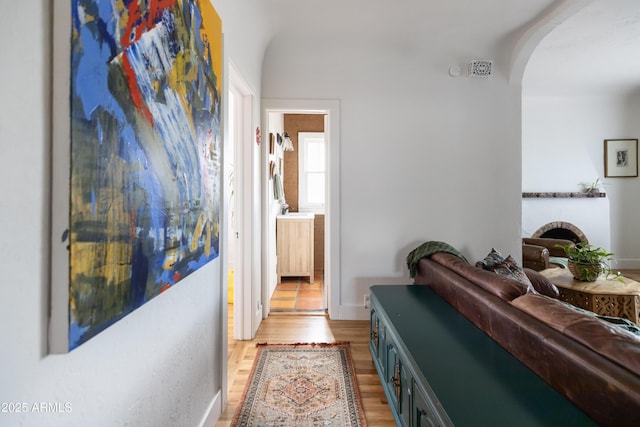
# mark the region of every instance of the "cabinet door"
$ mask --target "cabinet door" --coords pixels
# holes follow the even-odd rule
[[[388,343],[387,346],[386,357],[385,382],[385,386],[388,390],[391,396],[390,400],[390,404],[395,412],[397,413],[399,409],[398,407],[400,392],[400,363],[397,351],[393,343]]]
[[[405,426],[411,426],[411,409],[413,402],[412,394],[413,380],[409,372],[402,361],[400,361],[399,376],[400,383],[399,408],[400,416]]]
[[[370,314],[370,346],[382,368],[384,369],[385,365],[385,354],[384,350],[385,346],[385,330],[383,322],[379,318],[375,307],[372,307]]]
[[[413,401],[413,414],[412,427],[435,427],[444,425],[441,421],[434,409],[420,389],[414,386]]]
[[[397,349],[393,342],[387,343],[386,362],[386,386],[391,395],[390,404],[400,420],[401,427],[410,427],[410,423],[412,399],[412,377],[399,356]]]
[[[378,360],[381,361],[379,350],[379,336],[380,322],[376,311],[373,307],[370,312],[370,347]]]
[[[386,355],[385,348],[387,347],[386,340],[386,327],[384,322],[379,320],[378,339],[378,346],[377,350],[380,360],[382,367],[386,366]]]

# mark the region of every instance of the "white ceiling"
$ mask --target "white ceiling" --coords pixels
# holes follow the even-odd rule
[[[486,46],[489,51],[526,26],[548,7],[562,0],[351,0],[268,0],[276,30],[282,38],[321,38],[328,44],[358,43],[367,41],[392,46],[411,46],[417,51],[430,51],[434,48],[444,50],[461,45]]]
[[[570,91],[577,89],[582,90],[586,88],[633,90],[640,89],[640,0],[597,0],[561,24],[540,43],[534,52],[527,66],[523,83],[525,88],[556,91],[564,89]]]
[[[588,6],[564,21],[539,43],[526,66],[523,83],[525,89],[551,90],[555,93],[583,88],[640,88],[640,0],[394,0],[269,0],[267,4],[272,16],[270,21],[273,26],[275,43],[307,43],[310,49],[349,49],[353,51],[366,44],[376,44],[385,53],[404,51],[427,55],[434,52],[446,52],[454,58],[492,55],[498,52],[510,52],[516,41],[530,25],[545,18],[554,8]]]

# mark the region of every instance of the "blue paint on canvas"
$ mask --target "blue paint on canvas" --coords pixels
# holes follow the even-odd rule
[[[221,22],[207,0],[153,0],[149,2],[125,1],[121,3],[97,0],[72,0],[71,123],[70,316],[69,341],[71,350],[217,257],[219,253],[220,176],[220,142]]]

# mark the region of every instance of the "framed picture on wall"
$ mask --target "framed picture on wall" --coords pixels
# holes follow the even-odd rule
[[[604,141],[604,155],[605,177],[638,177],[638,139],[609,139]]]

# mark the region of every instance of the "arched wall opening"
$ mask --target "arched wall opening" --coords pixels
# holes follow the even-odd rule
[[[542,61],[549,59],[549,48],[567,44],[568,29],[576,29],[576,25],[602,7],[601,0],[585,0],[581,1],[564,1],[553,6],[542,15],[525,31],[517,44],[512,57],[510,79],[511,84],[520,87],[522,99],[522,192],[547,192],[573,195],[565,198],[522,198],[522,237],[538,236],[545,233],[558,234],[557,238],[585,241],[611,250],[611,215],[609,196],[589,199],[581,197],[582,186],[602,175],[602,142],[600,135],[607,133],[606,126],[597,124],[598,120],[607,120],[596,114],[609,107],[598,103],[584,101],[585,94],[566,93],[558,91],[556,86],[547,86],[549,82],[557,83],[549,76],[563,64]],[[552,227],[548,230],[549,224],[572,224],[578,231],[568,227]],[[614,114],[612,108],[604,113]],[[568,81],[566,87],[575,82]]]

